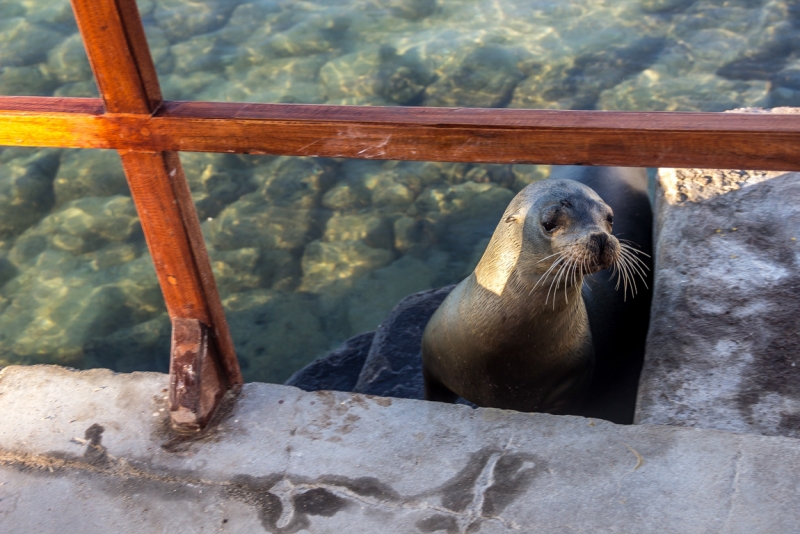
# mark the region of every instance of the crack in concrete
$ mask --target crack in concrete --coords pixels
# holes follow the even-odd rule
[[[476,484],[476,494],[467,510],[459,512],[421,500],[438,492],[434,490],[418,495],[404,497],[397,495],[391,500],[367,497],[339,484],[296,481],[284,470],[279,479],[268,491],[279,499],[283,508],[275,525],[280,531],[296,522],[298,512],[293,497],[314,490],[325,490],[346,499],[374,508],[397,509],[427,512],[434,512],[452,517],[459,522],[459,533],[466,533],[476,520],[497,522],[509,529],[520,530],[519,526],[498,516],[484,516],[480,514],[486,490],[494,483],[493,473],[498,461],[505,453],[505,448],[502,452],[494,454],[484,467]],[[85,456],[63,457],[16,452],[0,449],[0,465],[33,469],[58,476],[67,470],[86,472],[116,478],[130,478],[165,484],[191,485],[200,488],[226,489],[238,485],[235,481],[217,481],[194,477],[160,474],[135,466],[128,459],[106,454],[106,461],[100,464],[87,461]],[[93,446],[87,443],[87,449]]]
[[[726,532],[731,531],[731,523],[734,517],[734,510],[736,506],[736,500],[741,491],[740,482],[740,476],[744,453],[743,452],[741,441],[737,441],[736,455],[733,463],[734,467],[733,480],[732,478],[730,496],[728,504],[728,509],[722,530],[722,532]]]

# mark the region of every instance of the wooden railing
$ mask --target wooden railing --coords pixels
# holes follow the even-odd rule
[[[337,106],[163,101],[154,67],[135,0],[72,0],[72,5],[102,99],[30,97],[0,97],[0,141],[1,145],[115,149],[119,151],[172,323],[170,378],[170,414],[174,429],[191,433],[206,426],[225,395],[237,393],[243,381],[189,189],[176,151],[190,151],[407,160],[674,167],[741,168],[772,170],[800,170],[800,115],[711,113],[671,113]]]

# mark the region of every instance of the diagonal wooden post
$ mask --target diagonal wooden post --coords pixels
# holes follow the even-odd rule
[[[172,323],[172,339],[170,373],[170,412],[173,429],[184,432],[195,432],[206,425],[227,391],[238,392],[242,383],[242,377],[213,276],[195,208],[177,153],[173,152],[120,150],[121,159]],[[135,0],[70,0],[105,107],[106,115],[136,115],[149,117],[161,106],[162,99],[156,73]],[[144,127],[138,134],[147,137],[151,133]]]

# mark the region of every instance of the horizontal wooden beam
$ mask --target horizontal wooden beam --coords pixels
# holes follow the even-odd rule
[[[351,158],[504,163],[570,164],[671,167],[742,168],[772,170],[800,170],[800,115],[784,114],[625,112],[450,108],[375,107],[190,102],[164,102],[152,116],[140,114],[103,114],[100,100],[35,97],[0,97],[0,145],[105,148],[125,150],[219,152]]]

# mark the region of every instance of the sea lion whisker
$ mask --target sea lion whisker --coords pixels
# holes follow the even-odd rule
[[[627,255],[621,255],[629,265],[633,274],[637,274],[641,279],[644,285],[649,288],[646,281],[646,274],[643,269],[642,265],[635,263],[636,258],[626,254]],[[649,268],[645,265],[643,265],[645,269],[649,270]]]
[[[645,273],[637,266],[633,264],[630,264],[631,273],[632,275],[634,274],[638,275],[645,287],[649,287],[647,285]]]
[[[621,256],[618,261],[622,275],[623,285],[623,299],[625,302],[627,293],[629,281],[628,275],[625,263]]]
[[[540,263],[554,256],[561,254],[563,254],[562,252],[558,252],[553,254],[552,254],[536,262],[536,264]]]
[[[649,268],[646,263],[645,263],[639,258],[630,253],[628,250],[621,249],[620,254],[636,264],[636,265],[648,270]]]
[[[620,272],[617,263],[618,259],[610,266],[610,272],[608,281],[614,280],[613,279],[616,274],[616,283],[614,289],[616,292],[619,288],[620,280]]]
[[[628,275],[629,282],[631,287],[631,295],[633,299],[637,295],[638,291],[633,273],[631,270],[631,266],[627,258],[622,258],[623,260],[622,265]]]
[[[620,248],[620,253],[624,253],[635,261],[642,266],[648,270],[650,270],[646,263],[640,258],[632,253],[640,252],[628,246],[624,246]],[[648,258],[650,256],[645,254]]]
[[[562,256],[558,258],[543,276],[539,278],[537,282],[534,286],[531,292],[535,289],[538,284],[547,277],[548,273],[550,273],[557,264],[563,266],[562,262],[566,259],[566,256]],[[555,279],[555,273],[549,287],[545,302],[546,303],[549,298],[549,294]],[[559,271],[561,268],[559,266]]]
[[[565,304],[568,304],[568,297],[567,290],[569,286],[570,282],[571,273],[573,272],[575,264],[574,258],[570,258],[570,260],[564,274],[563,286],[565,299]]]
[[[566,259],[566,256],[561,253],[560,252],[561,256],[554,261],[544,274],[540,276],[536,283],[531,290],[532,291],[528,294],[532,294],[535,289],[548,275],[559,263]]]
[[[582,262],[581,269],[581,287],[585,287],[591,292],[593,291],[589,284],[585,283],[585,277],[590,273],[587,266],[588,262],[588,258],[584,258]]]
[[[568,300],[567,287],[568,289],[567,279],[570,279],[574,287],[575,281],[575,271],[577,266],[577,262],[572,262],[571,267],[568,271],[567,277],[565,278],[564,291],[565,300],[565,304],[568,304]]]
[[[550,293],[553,288],[554,284],[557,292],[558,281],[563,270],[567,264],[566,262],[561,264],[559,268],[554,275],[550,285],[548,289],[548,292],[546,296],[545,304],[548,302]],[[555,302],[555,296],[554,299]]]
[[[545,304],[546,304],[549,298],[550,291],[552,288],[554,297],[553,310],[555,306],[556,295],[560,282],[561,278],[565,271],[570,265],[569,261],[565,261],[560,267],[556,274],[556,276],[551,283],[550,288],[546,297]]]
[[[622,247],[632,251],[638,254],[640,254],[650,258],[651,256],[638,248],[639,246],[638,244],[632,241],[623,239],[618,239]]]

